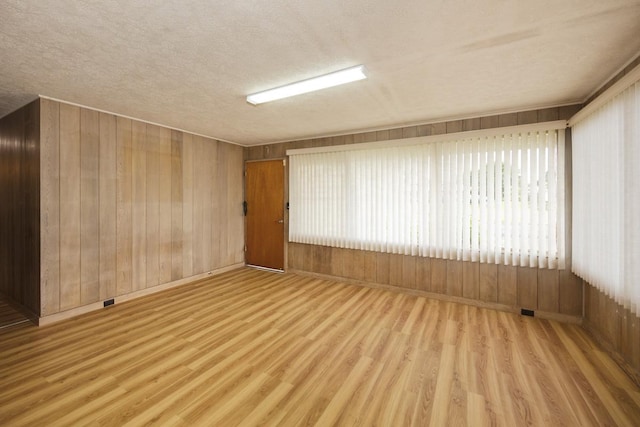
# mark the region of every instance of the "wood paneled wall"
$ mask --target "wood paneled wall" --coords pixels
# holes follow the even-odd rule
[[[583,301],[583,282],[569,270],[554,270],[503,266],[406,256],[287,243],[288,268],[403,288],[419,290],[477,301],[578,317],[582,317]],[[260,160],[286,157],[286,149],[349,144],[424,136],[568,119],[580,109],[580,105],[543,109],[385,130],[245,148],[245,160]],[[571,134],[567,131],[566,170],[565,186],[567,190],[566,212],[567,230],[566,241],[570,243],[571,193]],[[570,248],[567,254],[569,267],[571,260]]]
[[[41,226],[42,230],[41,317],[200,274],[219,268],[243,262],[243,148],[191,134],[46,99],[41,99],[42,160],[41,169]]]
[[[585,289],[585,301],[584,326],[604,348],[610,351],[612,355],[640,387],[640,317],[636,315],[590,284],[586,284]]]
[[[291,269],[413,290],[422,291],[496,305],[536,310],[551,314],[562,314],[581,317],[582,313],[582,284],[579,279],[568,281],[563,271],[450,260],[337,248],[293,243],[288,243],[288,267]]]
[[[39,215],[40,153],[39,103],[37,100],[0,119],[0,293],[26,308],[35,314],[39,311],[39,281],[40,255],[39,246],[40,232]]]

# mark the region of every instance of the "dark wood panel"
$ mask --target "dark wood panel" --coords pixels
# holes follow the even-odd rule
[[[0,197],[0,291],[13,301],[35,314],[40,314],[40,153],[40,104],[37,100],[0,119]]]

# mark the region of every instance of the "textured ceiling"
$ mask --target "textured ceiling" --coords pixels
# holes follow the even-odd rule
[[[0,117],[40,94],[245,145],[322,136],[399,125],[580,102],[640,52],[640,0],[547,0],[525,1],[365,0],[177,1],[128,1],[4,0],[0,3]],[[245,103],[247,94],[359,64],[367,66],[368,80],[259,106]]]

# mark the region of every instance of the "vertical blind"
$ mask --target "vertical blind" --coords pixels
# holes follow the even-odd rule
[[[461,132],[459,139],[440,141],[431,138],[429,142],[413,145],[361,148],[346,150],[311,152],[297,149],[290,153],[290,205],[289,240],[293,242],[421,256],[535,267],[564,268],[564,130],[546,129],[469,137]]]
[[[573,208],[572,271],[636,314],[640,304],[640,82],[636,82],[601,107],[573,125]]]

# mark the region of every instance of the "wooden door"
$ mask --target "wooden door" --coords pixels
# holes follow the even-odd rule
[[[245,186],[246,202],[246,264],[282,270],[284,266],[284,160],[275,160],[272,161],[247,162]]]

